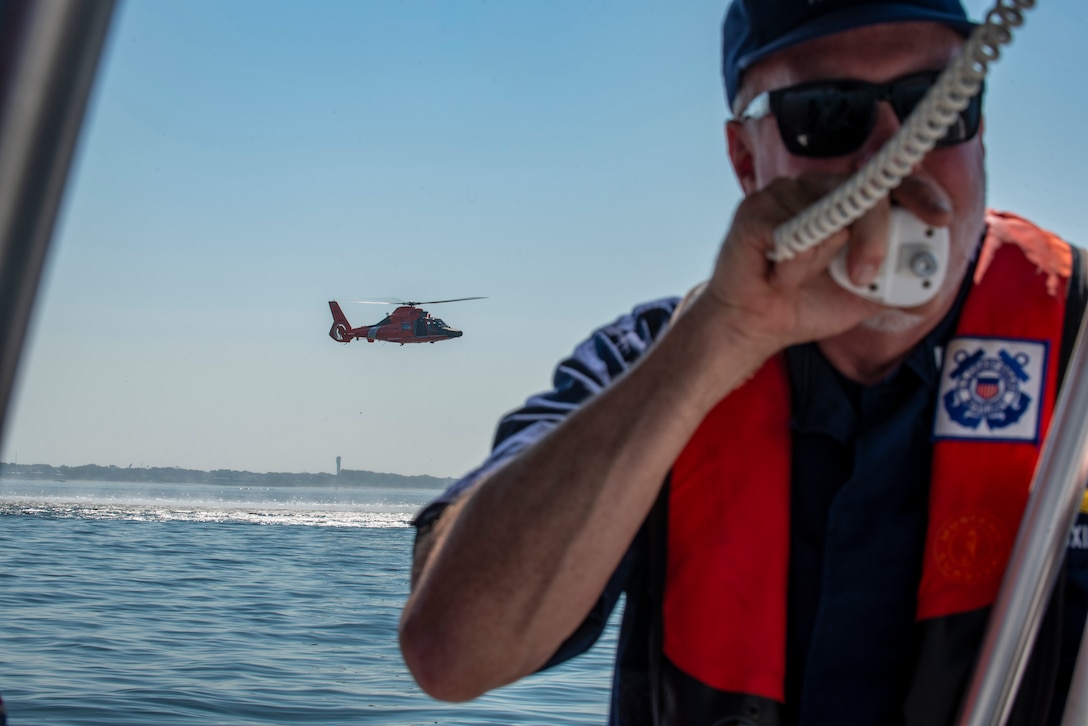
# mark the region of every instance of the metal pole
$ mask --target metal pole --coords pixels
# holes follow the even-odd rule
[[[113,0],[0,0],[0,441],[28,322],[87,102],[115,4]]]
[[[1067,541],[1080,505],[1088,471],[1088,357],[1085,341],[1088,319],[1086,315],[1081,322],[1076,345],[1066,373],[1062,391],[1032,484],[1032,490],[1001,588],[992,610],[976,669],[965,699],[959,722],[960,726],[1001,726],[1006,722],[1050,595],[1062,564]]]

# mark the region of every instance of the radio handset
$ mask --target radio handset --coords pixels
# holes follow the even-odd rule
[[[846,267],[847,250],[845,246],[834,259],[830,267],[830,275],[841,286],[861,296],[892,307],[914,307],[929,301],[940,289],[946,274],[949,251],[949,228],[927,225],[910,212],[900,207],[892,207],[889,228],[887,253],[879,272],[869,285],[858,286],[849,279]]]
[[[767,256],[774,261],[784,261],[816,245],[861,217],[901,182],[958,119],[959,114],[980,91],[989,64],[1000,56],[1000,46],[1012,41],[1010,28],[1023,24],[1023,11],[1034,6],[1034,0],[999,0],[984,22],[973,31],[961,55],[948,66],[899,130],[877,154],[839,188],[775,230],[775,248]],[[929,227],[906,211],[893,207],[888,249],[883,266],[871,286],[854,286],[845,270],[845,249],[830,266],[831,276],[846,289],[889,306],[908,307],[925,303],[939,291],[946,273],[949,238],[947,228]]]

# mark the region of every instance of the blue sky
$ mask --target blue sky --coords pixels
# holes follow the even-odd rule
[[[486,455],[498,416],[549,384],[553,364],[592,330],[646,299],[682,292],[706,275],[739,196],[725,156],[721,125],[726,115],[718,72],[720,1],[456,0],[129,2],[119,5],[36,310],[2,450],[3,461],[75,465],[87,463],[265,471],[331,471],[339,454],[347,468],[458,477]],[[1034,10],[988,81],[986,133],[992,206],[1020,212],[1073,241],[1086,243],[1084,97],[1075,81],[1088,59],[1082,37],[1088,11],[1078,0],[1051,0]],[[431,307],[431,312],[466,332],[463,338],[435,345],[337,344],[327,337],[330,299],[451,299],[479,295],[486,299]],[[344,304],[353,325],[375,322],[383,309]],[[989,4],[972,0],[966,6],[977,19]]]

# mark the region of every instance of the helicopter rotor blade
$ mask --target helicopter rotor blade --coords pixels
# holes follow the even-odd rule
[[[454,299],[431,301],[424,301],[408,302],[402,303],[405,305],[415,306],[420,305],[427,305],[471,300],[482,299],[486,299],[486,296],[477,296],[475,297],[469,297]]]
[[[481,299],[486,299],[486,296],[478,296],[476,297],[469,297],[454,299],[431,301],[384,301],[362,300],[354,300],[344,301],[349,303],[407,306],[413,306],[436,304]]]

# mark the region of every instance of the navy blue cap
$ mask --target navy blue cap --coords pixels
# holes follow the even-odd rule
[[[969,20],[960,0],[734,0],[727,11],[722,30],[723,41],[722,72],[729,104],[732,110],[742,72],[767,56],[803,42],[855,28],[888,22],[929,21],[945,24],[967,36],[976,25]]]

